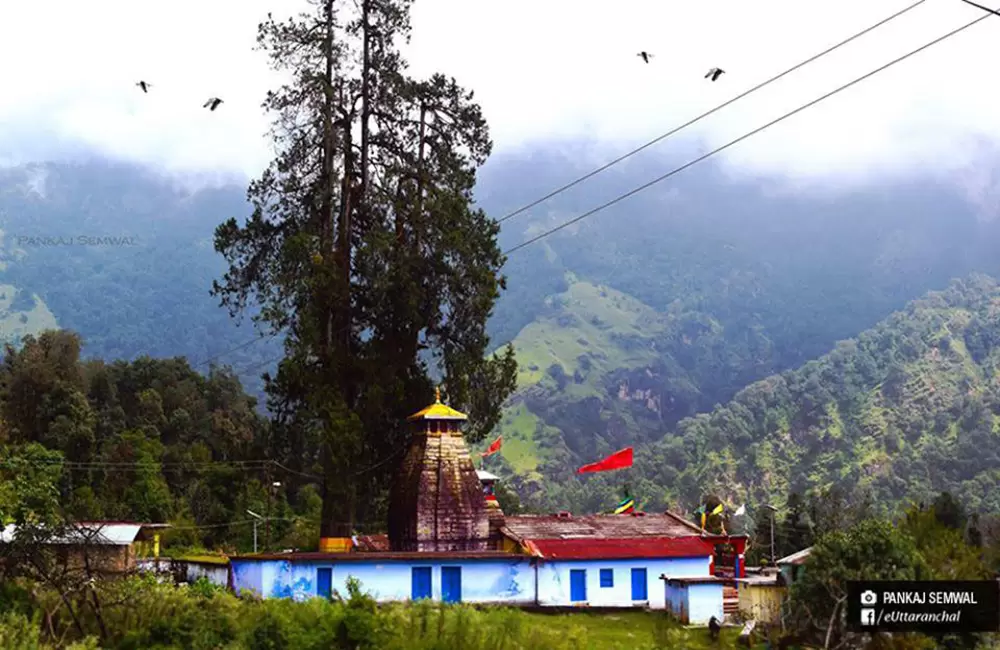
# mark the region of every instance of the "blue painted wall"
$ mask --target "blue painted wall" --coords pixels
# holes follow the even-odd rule
[[[679,586],[665,582],[665,608],[673,615],[682,621],[685,621],[687,617],[687,604],[686,591]]]
[[[719,583],[709,584],[696,584],[688,585],[689,623],[693,625],[707,624],[713,615],[720,621],[724,620],[723,597],[723,585]]]
[[[635,605],[647,605],[652,608],[665,609],[665,593],[660,576],[677,577],[700,577],[709,575],[709,556],[695,558],[641,559],[629,560],[546,561],[540,563],[538,569],[538,590],[539,604],[545,606],[631,607]],[[570,571],[574,569],[586,571],[586,588],[587,600],[584,604],[571,602],[570,583]],[[636,602],[632,600],[631,568],[646,568],[648,602]],[[613,587],[600,587],[600,569],[613,569]]]
[[[723,585],[719,583],[697,584],[684,584],[678,585],[667,583],[664,589],[666,607],[673,615],[678,617],[684,623],[694,625],[706,625],[713,615],[720,621],[724,620],[723,597]]]
[[[440,561],[415,563],[393,562],[296,562],[285,560],[264,560],[232,559],[234,586],[238,593],[249,588],[267,598],[289,598],[303,600],[317,596],[317,568],[332,568],[332,588],[346,597],[348,577],[353,577],[360,581],[362,589],[381,602],[409,600],[411,596],[412,580],[411,568],[415,566],[431,566],[432,598],[440,602],[442,595],[441,566],[461,567],[461,602],[533,604],[535,595],[534,569],[527,557],[523,560],[483,560],[456,562],[444,562]]]
[[[263,571],[265,563],[261,562],[249,562],[245,561],[231,560],[230,565],[233,576],[233,586],[237,594],[251,592],[258,595],[263,595]]]

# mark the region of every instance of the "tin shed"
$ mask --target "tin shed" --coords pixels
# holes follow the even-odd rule
[[[723,603],[723,588],[730,585],[733,581],[712,576],[698,577],[669,577],[663,575],[659,577],[664,581],[664,598],[667,610],[685,625],[706,625],[714,615],[720,622],[725,619]]]
[[[752,575],[736,582],[739,596],[739,611],[744,618],[766,624],[773,625],[780,623],[781,609],[786,590],[780,576],[775,571],[756,575]]]

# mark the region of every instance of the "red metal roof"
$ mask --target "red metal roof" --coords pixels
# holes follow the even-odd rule
[[[707,557],[713,553],[713,545],[711,541],[695,537],[650,537],[635,538],[597,539],[538,539],[530,540],[530,546],[546,559],[624,559],[647,558],[697,557]]]
[[[534,540],[543,539],[564,539],[570,537],[577,537],[615,539],[631,539],[645,537],[686,537],[700,534],[700,529],[695,525],[672,513],[636,513],[629,515],[527,515],[506,517],[505,527],[517,537]]]

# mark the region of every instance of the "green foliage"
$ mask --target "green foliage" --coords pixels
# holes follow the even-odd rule
[[[0,450],[0,524],[39,525],[54,524],[60,520],[60,495],[58,487],[62,473],[62,455],[58,452],[49,450],[37,443],[30,443],[19,447],[7,446]]]
[[[817,541],[801,577],[791,588],[792,625],[803,635],[823,639],[829,628],[835,645],[848,634],[845,620],[846,610],[847,582],[854,580],[907,580],[930,579],[932,572],[913,539],[893,526],[889,521],[867,520],[847,530],[832,532]]]
[[[966,541],[963,528],[954,528],[950,511],[943,512],[932,506],[926,509],[912,508],[904,516],[900,529],[916,542],[918,550],[927,563],[930,577],[926,579],[945,580],[984,580],[990,578],[991,572],[985,562],[980,549],[969,545]]]
[[[39,622],[31,620],[22,615],[4,611],[0,616],[0,647],[11,650],[43,650],[46,646],[42,644]]]
[[[576,614],[535,614],[507,608],[436,604],[427,601],[376,606],[357,584],[349,585],[345,599],[311,599],[305,602],[253,599],[160,583],[151,578],[131,578],[102,586],[102,614],[109,636],[99,645],[106,650],[218,650],[362,650],[654,650],[667,640],[694,650],[711,647],[735,648],[735,630],[725,630],[719,644],[712,645],[705,630],[686,630],[661,613],[633,612],[604,615],[581,612]],[[65,620],[54,616],[52,629],[32,614],[7,613],[0,620],[0,640],[3,648],[50,650],[56,638],[85,640],[79,649],[92,648],[99,629],[91,611],[82,611],[82,632],[69,629]],[[58,599],[56,594],[36,589],[38,613]]]
[[[227,544],[250,548],[249,527],[229,525],[245,519],[244,509],[266,512],[271,501],[270,515],[285,519],[295,515],[282,490],[269,496],[263,486],[272,482],[261,459],[268,457],[270,443],[268,423],[255,412],[254,405],[230,371],[213,370],[204,378],[182,360],[139,359],[131,363],[84,361],[79,359],[80,340],[74,333],[58,331],[27,338],[20,349],[9,348],[0,370],[0,410],[8,443],[0,450],[0,518],[5,523],[37,523],[102,519],[177,523],[180,530],[168,533],[165,542],[177,541],[181,545],[209,547]],[[276,521],[273,542],[291,530],[286,521]],[[304,513],[309,515],[308,492],[301,492]],[[308,537],[300,528],[298,538]]]
[[[353,14],[347,6],[328,0],[310,12],[279,23],[270,17],[259,26],[258,43],[276,70],[289,73],[291,82],[268,94],[264,106],[273,114],[276,158],[247,191],[254,211],[244,224],[231,218],[216,228],[215,247],[230,267],[212,291],[235,313],[242,312],[253,298],[264,308],[256,320],[267,331],[288,333],[285,358],[274,377],[267,377],[267,393],[279,423],[274,433],[293,452],[320,461],[324,478],[323,536],[348,536],[356,519],[374,519],[396,468],[393,463],[407,439],[406,416],[425,405],[432,391],[431,365],[444,378],[448,402],[471,415],[467,437],[476,442],[497,424],[501,406],[514,388],[516,366],[511,349],[486,357],[490,345],[485,325],[504,285],[497,224],[471,204],[476,171],[492,148],[482,111],[455,81],[437,73],[425,81],[409,77],[398,46],[410,33],[408,0],[365,0]]]
[[[747,386],[727,405],[679,423],[677,431],[637,456],[635,472],[663,486],[684,503],[695,504],[705,490],[714,490],[728,502],[775,503],[780,506],[791,492],[819,494],[838,488],[829,505],[808,508],[815,534],[844,527],[846,510],[840,504],[852,503],[862,510],[888,514],[907,501],[925,500],[947,490],[972,511],[1000,510],[1000,502],[991,496],[1000,459],[993,441],[1000,412],[1000,386],[992,379],[1000,365],[1000,349],[982,349],[979,363],[966,352],[965,337],[971,324],[989,317],[1000,294],[996,281],[976,275],[916,302],[855,339],[842,342],[831,353],[800,368]],[[898,388],[887,387],[894,373],[899,374]]]
[[[798,580],[792,585],[789,624],[798,637],[822,645],[829,634],[833,647],[838,643],[860,643],[864,636],[849,632],[846,623],[846,582],[854,580],[985,580],[991,575],[983,549],[969,545],[963,536],[963,528],[955,528],[956,503],[947,493],[934,500],[934,505],[913,507],[897,522],[868,518],[845,529],[825,533],[817,540]],[[986,637],[974,634],[931,639],[917,634],[875,636],[867,647],[880,648],[973,648]]]

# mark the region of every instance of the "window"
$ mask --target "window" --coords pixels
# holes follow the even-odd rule
[[[609,569],[600,569],[600,586],[603,588],[612,588],[614,585],[614,574],[613,569],[607,568]]]

